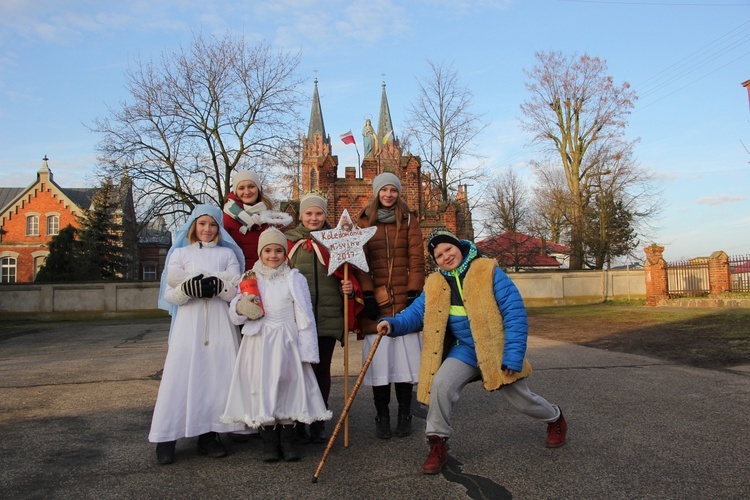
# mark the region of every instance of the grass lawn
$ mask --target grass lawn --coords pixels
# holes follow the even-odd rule
[[[721,368],[750,363],[750,309],[727,309],[667,308],[611,304],[600,304],[587,306],[536,308],[529,309],[530,335],[553,339],[591,347],[644,355],[705,368]]]

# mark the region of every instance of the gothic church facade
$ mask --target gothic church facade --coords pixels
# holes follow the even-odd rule
[[[293,196],[296,203],[305,192],[316,190],[328,197],[328,223],[335,227],[345,208],[355,221],[372,197],[372,182],[375,176],[383,172],[390,172],[398,176],[402,184],[402,195],[410,207],[419,217],[424,238],[436,227],[445,226],[460,238],[473,239],[473,229],[465,185],[460,186],[455,200],[447,202],[440,201],[439,193],[434,187],[429,174],[422,173],[420,157],[403,152],[398,138],[393,128],[385,86],[383,82],[376,140],[371,152],[363,158],[358,172],[356,166],[346,166],[344,178],[338,177],[338,156],[334,155],[330,136],[326,133],[316,79],[314,83],[312,106],[307,136],[302,138],[301,184],[295,188]],[[286,209],[294,213],[295,203]]]

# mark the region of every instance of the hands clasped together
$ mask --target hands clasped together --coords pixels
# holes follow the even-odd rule
[[[197,298],[211,298],[217,295],[223,288],[223,281],[214,276],[204,278],[202,273],[186,281],[182,285],[182,290],[187,296]]]

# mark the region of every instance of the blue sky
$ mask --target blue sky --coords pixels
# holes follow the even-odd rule
[[[426,59],[453,64],[462,83],[474,94],[475,111],[490,121],[477,146],[489,169],[500,172],[509,166],[528,176],[525,164],[532,156],[518,123],[519,107],[526,97],[524,69],[532,69],[535,52],[551,50],[597,56],[606,60],[615,82],[630,82],[640,97],[629,122],[628,138],[640,138],[635,159],[655,175],[665,201],[658,229],[648,241],[664,245],[667,260],[701,256],[721,249],[732,255],[750,253],[750,152],[750,112],[747,94],[741,83],[750,79],[750,2],[744,0],[607,1],[583,0],[357,0],[191,1],[168,0],[119,2],[39,0],[4,0],[0,5],[0,186],[23,187],[32,183],[45,153],[57,182],[64,187],[84,186],[94,172],[97,137],[84,126],[128,98],[123,71],[138,58],[150,59],[189,43],[193,32],[244,34],[252,44],[264,40],[275,46],[303,55],[299,73],[309,81],[303,91],[311,95],[313,78],[317,74],[325,124],[342,167],[357,164],[356,150],[338,141],[338,135],[352,129],[359,145],[365,117],[377,118],[384,73],[396,135],[406,119],[406,111],[417,92],[416,78],[427,76]],[[309,106],[300,111],[307,120]]]

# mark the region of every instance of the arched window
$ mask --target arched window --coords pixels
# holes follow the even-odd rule
[[[317,170],[311,169],[310,174],[310,190],[312,190],[317,189],[318,185],[318,174]]]
[[[0,270],[1,268],[0,281],[2,283],[16,283],[17,263],[16,258],[10,257],[2,257],[0,260]]]
[[[39,215],[28,215],[26,219],[26,236],[39,236]]]
[[[41,267],[45,263],[46,259],[46,255],[37,255],[39,256],[35,256],[33,260],[34,263],[33,276],[34,281]]]
[[[47,215],[47,223],[46,234],[49,236],[53,236],[59,234],[59,215]]]

